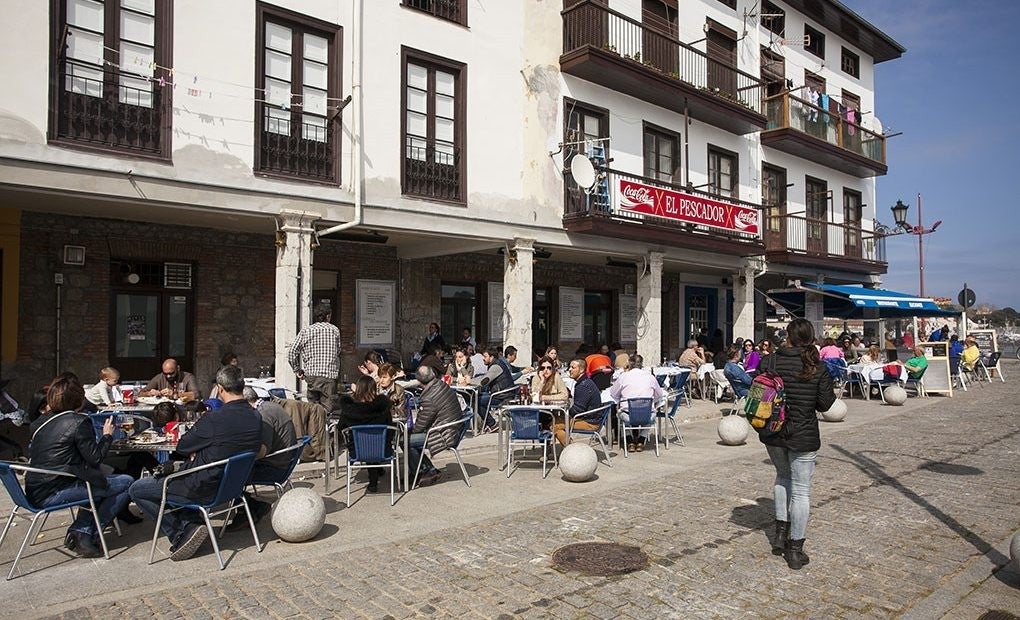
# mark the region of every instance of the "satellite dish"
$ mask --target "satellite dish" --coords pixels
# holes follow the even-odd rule
[[[572,159],[570,165],[571,174],[575,182],[583,189],[589,189],[595,184],[596,178],[596,173],[592,162],[585,156],[581,154],[576,154]]]

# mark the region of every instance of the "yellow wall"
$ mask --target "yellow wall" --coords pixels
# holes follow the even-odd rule
[[[13,362],[17,355],[20,246],[20,226],[21,210],[0,208],[0,247],[3,253],[3,271],[2,275],[3,287],[0,303],[2,307],[2,323],[0,329],[0,355],[3,362]]]

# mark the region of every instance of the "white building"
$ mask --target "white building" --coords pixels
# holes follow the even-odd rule
[[[799,279],[873,283],[887,266],[872,230],[876,175],[885,174],[884,138],[874,115],[873,64],[898,57],[904,49],[835,0],[752,2],[748,0],[568,0],[564,3],[448,0],[217,0],[59,0],[31,2],[0,0],[6,26],[0,70],[9,79],[0,103],[0,235],[3,291],[0,331],[4,376],[24,379],[15,390],[25,392],[66,368],[90,380],[100,367],[114,365],[129,379],[150,377],[168,355],[206,381],[229,350],[253,373],[260,366],[285,367],[286,349],[314,300],[329,300],[342,331],[348,368],[370,347],[397,351],[405,361],[419,348],[426,323],[436,320],[452,344],[467,325],[479,342],[538,350],[554,345],[567,357],[580,345],[619,342],[653,360],[675,355],[689,335],[721,329],[726,340],[761,334],[767,305],[754,293]],[[568,170],[579,151],[593,160],[600,175],[586,193]]]

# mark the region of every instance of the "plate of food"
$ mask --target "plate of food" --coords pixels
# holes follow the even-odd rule
[[[160,435],[154,431],[150,430],[146,430],[131,438],[130,441],[137,444],[158,444],[166,442],[168,438]]]

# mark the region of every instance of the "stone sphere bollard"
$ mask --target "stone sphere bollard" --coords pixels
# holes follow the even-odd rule
[[[1020,532],[1016,532],[1012,537],[1009,549],[1014,572],[1020,573]]]
[[[286,542],[304,542],[314,537],[320,532],[325,520],[325,505],[320,495],[311,489],[305,488],[295,488],[286,492],[278,501],[272,514],[272,526],[277,535]]]
[[[884,393],[884,399],[887,404],[897,406],[903,405],[907,399],[907,393],[905,389],[897,385],[886,387],[883,393]]]
[[[566,446],[560,454],[558,462],[564,480],[575,482],[586,482],[593,477],[598,465],[598,455],[590,445],[577,443]]]
[[[725,415],[719,422],[717,431],[721,441],[726,445],[740,445],[744,443],[751,429],[750,425],[743,416],[735,414],[736,415]]]
[[[847,414],[847,406],[845,402],[839,399],[836,399],[828,411],[823,411],[817,412],[821,420],[828,422],[842,422],[845,418]]]

